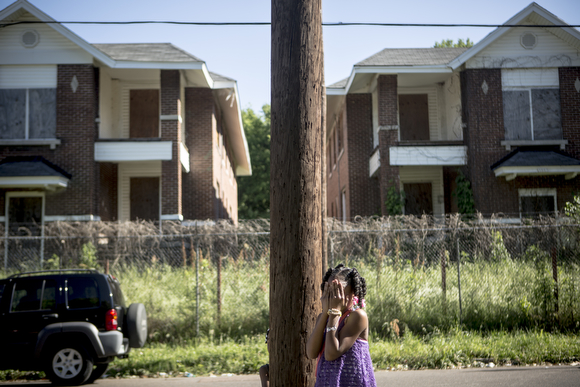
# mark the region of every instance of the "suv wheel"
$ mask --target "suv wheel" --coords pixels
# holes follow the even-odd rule
[[[140,303],[134,303],[129,306],[127,313],[127,325],[129,337],[129,343],[131,348],[139,348],[143,347],[147,338],[147,314],[144,305]]]
[[[104,363],[106,364],[99,364],[95,365],[94,369],[85,383],[86,384],[90,384],[94,382],[98,379],[107,371],[109,363]]]
[[[93,362],[87,351],[83,347],[74,345],[64,345],[52,350],[45,359],[45,371],[48,377],[54,384],[63,385],[79,385],[84,383],[89,377],[93,369]]]

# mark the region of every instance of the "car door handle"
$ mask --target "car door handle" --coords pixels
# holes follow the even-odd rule
[[[47,320],[48,319],[54,319],[58,318],[58,314],[54,313],[55,314],[48,314],[42,315],[43,319]]]

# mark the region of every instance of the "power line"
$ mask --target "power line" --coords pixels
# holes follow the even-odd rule
[[[154,21],[151,20],[147,21],[17,21],[0,23],[0,28],[16,25],[25,24],[82,24],[105,25],[122,25],[145,24],[162,24],[183,25],[206,26],[269,26],[272,22],[202,22],[180,21]],[[569,27],[578,28],[580,25],[558,24],[543,25],[539,24],[456,24],[434,23],[385,23],[363,22],[323,22],[321,25],[331,27],[358,26],[393,27],[467,27],[488,28],[511,27],[520,27],[531,28],[535,27],[546,28],[562,28]]]

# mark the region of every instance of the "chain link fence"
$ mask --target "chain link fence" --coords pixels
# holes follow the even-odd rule
[[[537,328],[549,330],[580,330],[580,226],[568,223],[562,218],[526,220],[513,224],[497,219],[462,219],[456,216],[445,219],[403,217],[359,220],[350,224],[328,220],[328,253],[326,266],[334,266],[339,263],[358,268],[367,283],[367,311],[373,332],[383,337],[408,329],[414,332],[429,332],[459,325],[470,330],[503,330]],[[129,302],[143,302],[147,307],[153,339],[168,341],[215,335],[234,337],[264,332],[268,326],[269,293],[269,224],[265,222],[247,222],[235,227],[226,223],[165,223],[161,225],[146,223],[70,223],[57,222],[46,225],[40,236],[16,235],[0,238],[4,276],[15,272],[64,268],[95,267],[119,277]]]

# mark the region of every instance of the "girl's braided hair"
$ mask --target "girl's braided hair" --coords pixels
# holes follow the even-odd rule
[[[344,264],[340,264],[334,268],[329,268],[326,273],[323,279],[321,286],[321,290],[324,291],[324,288],[329,279],[332,277],[337,279],[346,281],[348,285],[350,285],[354,292],[354,294],[358,299],[358,305],[362,307],[364,298],[366,294],[366,282],[364,278],[360,275],[356,268],[348,268],[343,265]]]

